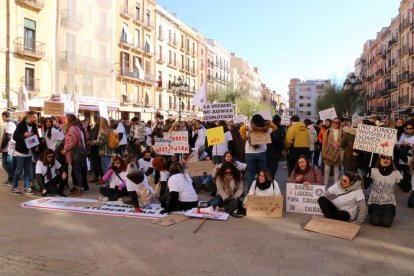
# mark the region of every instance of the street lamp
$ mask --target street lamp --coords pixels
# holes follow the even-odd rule
[[[362,90],[362,81],[358,78],[356,77],[354,73],[350,73],[352,74],[349,74],[345,81],[343,85],[343,89],[345,93],[351,97],[351,112],[354,113],[354,102],[356,98],[358,98],[359,95]]]
[[[184,76],[179,76],[177,80],[171,83],[171,86],[173,90],[174,96],[178,96],[179,100],[179,122],[181,122],[181,106],[182,102],[181,102],[183,95],[187,92],[188,92],[189,85],[186,82]]]

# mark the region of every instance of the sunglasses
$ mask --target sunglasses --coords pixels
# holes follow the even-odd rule
[[[413,130],[413,128],[404,128],[407,130]]]
[[[391,160],[391,157],[389,156],[381,156],[381,159],[386,160]]]

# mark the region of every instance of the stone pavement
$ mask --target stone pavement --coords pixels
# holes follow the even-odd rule
[[[29,209],[20,208],[20,203],[38,197],[29,195],[15,196],[10,194],[10,187],[2,185],[0,189],[0,275],[199,275],[414,275],[414,241],[413,237],[414,223],[414,210],[406,207],[407,194],[397,191],[398,207],[395,221],[391,229],[378,228],[365,224],[356,238],[352,242],[303,230],[304,225],[311,219],[310,215],[287,213],[280,219],[248,218],[230,218],[227,222],[207,221],[195,235],[191,231],[199,224],[199,220],[191,219],[170,227],[163,227],[151,224],[149,220]],[[287,178],[286,171],[280,163],[277,180],[282,188]],[[97,198],[97,186],[91,185],[91,191],[87,192],[86,197]],[[5,175],[1,168],[0,183],[4,183]]]

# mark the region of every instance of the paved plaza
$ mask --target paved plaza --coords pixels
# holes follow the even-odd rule
[[[397,216],[391,229],[373,227],[367,224],[363,226],[356,238],[352,241],[326,236],[303,230],[305,224],[311,219],[310,215],[286,213],[282,219],[245,218],[239,219],[230,217],[227,222],[207,221],[196,234],[191,233],[201,220],[191,219],[169,227],[164,227],[151,224],[150,220],[28,209],[21,208],[20,203],[39,197],[33,196],[15,196],[10,194],[10,187],[3,185],[0,188],[0,275],[414,275],[414,265],[414,210],[405,207],[408,195],[397,190]],[[288,177],[282,163],[276,178],[282,188]],[[91,191],[87,192],[85,198],[98,198],[97,186],[91,184]],[[4,183],[6,173],[1,169],[0,182]],[[206,198],[207,194],[199,196]]]

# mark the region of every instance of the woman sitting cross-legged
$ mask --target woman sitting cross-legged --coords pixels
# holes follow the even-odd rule
[[[364,193],[361,187],[362,180],[360,176],[351,172],[345,172],[341,179],[328,189],[318,200],[319,205],[323,213],[326,218],[344,221],[355,220],[355,224],[361,224],[364,222],[367,210]]]
[[[268,169],[263,169],[261,170],[260,170],[256,180],[254,180],[248,193],[244,200],[243,205],[246,209],[246,203],[248,202],[248,196],[250,195],[264,196],[268,196],[281,195],[280,189],[278,184],[276,180],[273,180],[272,176],[271,175],[271,171]]]
[[[197,207],[198,201],[198,197],[193,187],[192,179],[189,174],[185,172],[182,164],[176,162],[171,165],[170,172],[170,178],[168,179],[168,183],[169,195],[165,202],[162,202],[161,205],[164,209],[161,213],[167,213],[175,211],[183,211],[191,209]]]
[[[375,226],[380,226],[389,227],[392,225],[396,212],[395,185],[403,181],[403,177],[399,171],[395,167],[391,156],[381,155],[377,162],[375,167],[371,169],[371,171],[364,179],[365,186],[368,187],[372,182],[372,187],[368,202],[368,210],[370,223]]]
[[[130,163],[127,169],[126,184],[127,196],[122,197],[122,201],[126,204],[133,205],[136,212],[143,212],[142,208],[147,207],[151,202],[155,194],[153,188],[149,185],[145,175],[140,169],[139,171],[137,167],[134,163]]]
[[[53,194],[57,194],[61,196],[66,197],[63,191],[67,182],[67,173],[60,170],[61,164],[55,159],[55,155],[54,151],[50,149],[46,149],[42,154],[36,164],[36,176],[39,184],[42,190],[41,195],[46,197],[47,193]]]
[[[239,170],[233,163],[225,162],[218,168],[215,180],[217,188],[217,195],[208,202],[205,206],[211,206],[215,207],[224,205],[226,210],[226,206],[231,205],[230,203],[234,202],[233,207],[230,214],[237,216],[241,215],[243,211],[241,197],[243,193],[244,186],[241,178],[241,174]],[[204,207],[202,203],[201,206]]]
[[[126,170],[127,166],[124,160],[121,157],[117,156],[113,158],[112,163],[110,169],[106,172],[102,178],[102,180],[105,184],[105,187],[100,187],[99,191],[102,196],[107,198],[110,201],[115,201],[119,198],[126,194],[126,190],[122,190],[125,186],[125,182],[127,173]]]

